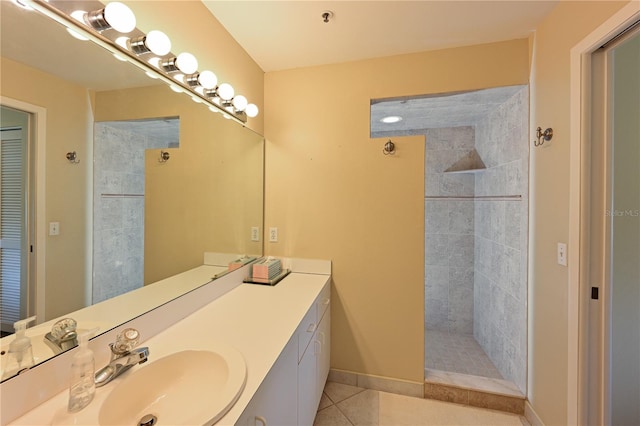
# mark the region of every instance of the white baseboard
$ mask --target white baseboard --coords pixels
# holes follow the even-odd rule
[[[524,416],[531,425],[532,426],[544,426],[544,424],[533,408],[528,400],[526,400],[525,403],[525,411]]]
[[[351,372],[342,370],[331,369],[329,373],[328,380],[340,383],[363,388],[421,398],[424,398],[424,383],[407,381],[403,380]]]

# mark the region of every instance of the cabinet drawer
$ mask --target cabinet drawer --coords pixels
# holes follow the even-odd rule
[[[321,292],[318,296],[315,303],[317,312],[316,324],[319,324],[323,316],[329,307],[330,306],[331,292],[331,286],[329,282],[324,286]]]
[[[298,338],[298,361],[300,361],[316,330],[318,325],[317,318],[317,306],[315,302],[309,310],[303,319],[299,326],[297,330]]]

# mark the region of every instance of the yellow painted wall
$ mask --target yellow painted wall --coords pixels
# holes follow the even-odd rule
[[[556,263],[556,243],[568,241],[570,220],[569,213],[569,174],[570,154],[569,149],[570,49],[628,2],[599,1],[587,2],[561,2],[544,20],[537,28],[534,45],[531,93],[531,127],[552,127],[554,131],[553,143],[541,148],[531,148],[531,201],[530,224],[531,230],[529,316],[530,331],[528,396],[534,408],[546,425],[562,425],[567,423],[567,386],[568,328],[567,305],[568,269]],[[579,249],[570,246],[569,251]]]
[[[38,318],[39,322],[53,318],[84,307],[85,293],[85,263],[87,248],[85,237],[86,231],[87,176],[90,164],[87,158],[87,151],[92,141],[89,137],[92,131],[92,114],[90,106],[90,96],[85,88],[65,81],[2,57],[2,71],[0,75],[0,95],[47,109],[46,154],[46,197],[45,222],[60,221],[60,236],[46,236],[46,264],[45,287],[46,291],[45,318]],[[72,166],[65,158],[68,151],[76,151],[81,162]]]
[[[386,156],[381,152],[386,139],[369,139],[370,99],[470,90],[507,85],[527,84],[529,72],[529,41],[519,40],[333,65],[267,73],[265,79],[265,135],[267,139],[266,166],[266,227],[279,227],[279,243],[266,243],[267,254],[275,255],[331,259],[333,263],[332,347],[331,368],[418,382],[423,380],[424,358],[424,137],[393,138],[397,148],[396,156]]]
[[[262,225],[263,187],[263,138],[254,132],[209,110],[205,105],[194,103],[188,96],[172,92],[166,85],[96,93],[96,121],[104,121],[175,117],[180,117],[180,144],[178,149],[165,149],[172,157],[165,163],[158,163],[159,149],[147,150],[145,170],[145,257],[144,270],[145,284],[151,283],[202,264],[204,251],[261,255],[261,242],[250,242],[250,227]]]

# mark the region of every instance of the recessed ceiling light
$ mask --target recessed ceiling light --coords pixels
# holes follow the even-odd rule
[[[402,121],[402,117],[398,116],[387,116],[379,120],[383,123],[389,124],[394,123],[396,123]]]

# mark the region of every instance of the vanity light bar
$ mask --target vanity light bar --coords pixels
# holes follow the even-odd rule
[[[21,0],[22,3],[63,25],[69,30],[82,36],[112,53],[120,59],[124,59],[142,70],[147,74],[163,81],[174,91],[187,93],[191,98],[208,106],[211,111],[223,113],[225,117],[244,125],[249,117],[258,116],[258,109],[256,105],[248,103],[243,95],[235,95],[233,87],[227,83],[217,84],[217,78],[212,71],[197,72],[198,62],[190,53],[184,52],[177,56],[171,55],[169,38],[160,31],[154,30],[146,34],[135,28],[135,17],[128,7],[121,3],[113,2],[104,7],[100,2],[91,0],[85,2],[92,12],[83,13],[85,19],[78,19],[76,15],[56,7],[55,2],[64,5],[65,1],[47,0]],[[154,62],[139,58],[149,52],[161,56]],[[123,44],[123,33],[127,34],[126,40]],[[78,2],[73,2],[76,9]],[[181,78],[173,78],[179,74]]]

